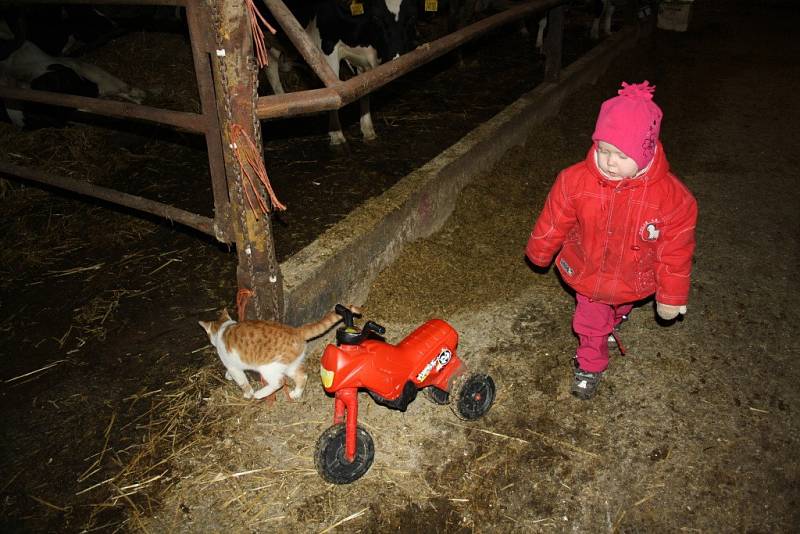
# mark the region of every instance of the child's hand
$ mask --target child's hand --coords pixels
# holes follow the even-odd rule
[[[670,320],[676,318],[680,314],[686,314],[687,310],[686,305],[677,306],[669,305],[657,302],[657,313],[662,319],[666,320]]]

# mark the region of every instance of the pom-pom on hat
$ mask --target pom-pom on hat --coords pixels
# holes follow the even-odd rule
[[[615,146],[636,162],[639,169],[645,168],[653,158],[659,136],[661,120],[663,115],[662,111],[652,100],[655,87],[645,80],[642,84],[630,84],[623,82],[617,96],[607,100],[602,104],[592,138],[594,142],[604,141]]]

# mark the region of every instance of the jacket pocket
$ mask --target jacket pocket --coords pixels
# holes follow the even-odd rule
[[[556,263],[558,268],[566,282],[571,283],[575,283],[579,281],[584,277],[586,270],[586,258],[582,247],[579,243],[573,242],[565,242],[562,249],[557,258]]]

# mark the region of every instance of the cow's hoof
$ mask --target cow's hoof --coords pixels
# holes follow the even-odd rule
[[[329,132],[329,138],[331,146],[346,145],[347,141],[344,135],[341,131],[335,131]]]

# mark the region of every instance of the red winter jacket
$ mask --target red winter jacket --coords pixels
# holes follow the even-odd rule
[[[615,181],[605,178],[596,165],[594,145],[589,151],[585,160],[561,171],[549,194],[544,207],[536,222],[526,247],[526,255],[536,266],[547,267],[558,250],[556,264],[564,280],[577,292],[591,299],[609,304],[630,303],[656,293],[657,302],[677,306],[687,304],[693,253],[695,247],[696,201],[686,187],[671,173],[660,142],[654,160],[647,171],[638,177]]]

